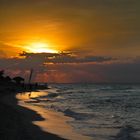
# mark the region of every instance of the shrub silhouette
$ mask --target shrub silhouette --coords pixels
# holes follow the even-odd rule
[[[4,78],[4,70],[1,70],[0,73],[0,80],[3,80]]]
[[[20,83],[24,82],[24,78],[23,78],[19,76],[15,77],[12,79],[18,84],[22,84]]]

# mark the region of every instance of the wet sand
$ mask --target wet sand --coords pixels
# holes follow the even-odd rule
[[[28,108],[26,108],[17,104],[17,99],[15,98],[15,94],[13,94],[9,93],[10,94],[1,97],[0,102],[0,140],[65,140],[62,138],[57,136],[57,135],[46,132],[42,130],[36,125],[31,122],[35,121],[45,121],[43,120],[45,119],[36,112]],[[8,91],[6,92],[8,93]]]
[[[40,127],[43,131],[52,133],[57,134],[57,135],[66,139],[75,140],[79,140],[77,139],[84,140],[90,140],[91,138],[82,135],[75,132],[73,128],[66,122],[68,122],[72,120],[72,118],[65,116],[61,113],[55,112],[39,106],[40,105],[39,100],[34,97],[43,96],[47,95],[46,94],[46,91],[45,94],[42,90],[42,92],[32,92],[31,96],[30,93],[26,92],[25,94],[17,94],[16,98],[17,97],[19,101],[19,105],[23,107],[27,108],[31,110],[35,110],[34,111],[45,119],[41,120],[33,120],[33,124],[34,124]],[[34,105],[31,103],[35,103]]]

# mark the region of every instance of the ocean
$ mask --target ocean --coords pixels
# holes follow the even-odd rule
[[[44,90],[38,91],[44,94],[39,94],[39,92],[37,96],[32,95],[29,100],[24,103],[31,104],[37,106],[56,112],[61,112],[65,116],[72,118],[73,119],[67,120],[67,124],[71,126],[75,132],[84,136],[88,136],[91,140],[140,140],[140,85],[130,84],[52,84],[48,90]]]

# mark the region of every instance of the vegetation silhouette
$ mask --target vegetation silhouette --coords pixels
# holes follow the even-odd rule
[[[22,84],[20,83],[24,82],[24,78],[23,78],[19,76],[15,77],[13,79],[16,83],[17,84]]]
[[[1,83],[4,78],[4,70],[1,70],[0,73],[0,81]]]
[[[7,92],[10,91],[20,91],[18,92],[22,91],[20,92],[25,91],[29,91],[41,89],[47,89],[48,87],[46,83],[45,84],[31,83],[25,83],[25,79],[24,78],[20,76],[15,76],[17,77],[12,78],[9,76],[5,75],[5,71],[4,70],[0,70],[0,91],[7,91]],[[4,92],[0,92],[2,93]]]
[[[32,89],[29,88],[31,85],[23,83],[25,81],[23,77],[17,76],[13,78],[12,78],[9,76],[5,75],[5,74],[4,70],[0,70],[0,116],[0,140],[47,140],[45,139],[54,140],[64,140],[64,139],[59,137],[56,135],[42,131],[40,128],[32,123],[34,121],[43,121],[44,119],[42,116],[33,110],[29,109],[26,108],[18,105],[18,102],[16,98],[15,99],[15,94],[19,93],[24,94],[24,92],[28,91],[37,90],[43,88],[47,89],[46,88],[41,86],[36,83],[37,84],[32,84]]]

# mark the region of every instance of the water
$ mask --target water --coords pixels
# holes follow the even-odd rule
[[[58,112],[63,112],[67,116],[72,117],[71,121],[66,122],[73,127],[76,132],[86,136],[90,137],[94,140],[140,140],[140,85],[131,85],[121,84],[123,85],[115,84],[106,85],[88,84],[56,84],[51,85],[51,89],[42,92],[47,92],[49,93],[42,96],[38,96],[33,98],[38,102],[29,102],[32,104],[44,107],[44,108]]]

